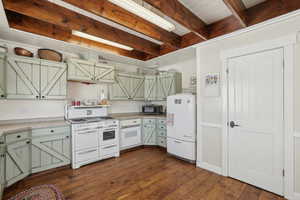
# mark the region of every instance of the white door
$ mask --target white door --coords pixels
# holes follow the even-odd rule
[[[277,49],[229,59],[228,61],[229,79],[229,141],[229,176],[240,180],[264,189],[281,195],[283,194],[283,102],[283,49]]]

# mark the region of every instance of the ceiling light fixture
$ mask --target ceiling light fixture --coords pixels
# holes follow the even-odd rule
[[[130,51],[134,50],[132,49],[134,48],[121,44],[111,41],[107,40],[91,35],[78,31],[74,31],[73,29],[72,34],[73,35],[84,38],[98,42],[106,44],[112,46],[116,47]]]
[[[147,9],[141,5],[137,3],[132,0],[108,0],[112,3],[134,14],[156,25],[170,32],[176,29],[175,25],[171,23],[165,19],[151,11]]]

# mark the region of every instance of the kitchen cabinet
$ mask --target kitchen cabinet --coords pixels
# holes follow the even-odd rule
[[[45,60],[41,60],[41,78],[40,76],[41,83],[40,81],[41,87],[41,99],[66,99],[67,93],[67,66],[65,63],[48,61]]]
[[[19,56],[8,56],[6,60],[5,75],[6,73],[6,95],[7,99],[58,99],[66,99],[67,93],[67,67],[65,63],[43,60],[35,58],[30,58]]]
[[[159,74],[157,80],[158,81],[157,86],[159,89],[160,87],[162,91],[158,91],[158,99],[161,100],[161,99],[165,100],[168,96],[173,95],[177,93],[181,93],[182,91],[182,81],[181,74],[176,72],[167,72]]]
[[[1,53],[0,54],[0,99],[6,98],[5,97],[5,58],[6,58],[5,54]]]
[[[5,149],[4,140],[2,136],[0,139],[0,199],[1,199],[3,192],[3,190],[5,186]]]
[[[100,63],[96,63],[95,66],[95,80],[100,82],[107,83],[114,83],[115,81],[115,68],[106,64]]]
[[[71,163],[71,153],[70,134],[70,130],[69,125],[65,127],[46,128],[42,129],[34,129],[32,132],[32,158],[31,167],[32,173],[40,172],[42,171],[67,165]]]
[[[9,135],[5,136],[5,141],[9,141],[10,142],[6,142],[5,165],[5,173],[6,185],[7,187],[13,184],[30,175],[31,171],[31,166],[30,168],[31,162],[31,142],[30,138],[18,139],[21,137],[17,137],[24,134],[29,135],[30,133],[28,132],[26,133],[20,133],[14,134],[11,136]],[[16,139],[12,140],[13,137],[17,138]]]
[[[8,56],[6,64],[6,95],[7,99],[40,99],[40,59],[30,58],[19,56]]]
[[[115,81],[114,72],[115,74],[115,67],[107,64],[101,63],[97,63],[89,61],[78,59],[70,59],[67,61],[68,65],[68,80],[95,83],[101,82],[108,83],[114,83]]]
[[[157,119],[157,135],[156,133],[157,137],[157,145],[161,147],[166,148],[166,144],[167,132],[166,123],[166,119]]]
[[[154,119],[143,119],[143,144],[146,145],[156,145],[156,120]]]
[[[110,100],[144,100],[144,76],[141,76],[123,73],[118,73],[116,77],[116,83],[110,86]]]
[[[145,100],[149,101],[153,101],[156,100],[157,94],[157,77],[155,76],[146,76],[145,79],[145,89],[144,87],[145,93]]]

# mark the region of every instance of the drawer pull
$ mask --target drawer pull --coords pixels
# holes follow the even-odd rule
[[[21,135],[17,135],[17,138],[21,138]]]
[[[26,144],[30,144],[32,142],[28,141],[27,140]]]
[[[105,147],[102,149],[107,149],[112,148],[118,146],[116,145],[112,145],[110,146]]]
[[[66,136],[66,139],[69,139],[70,136]]]
[[[52,133],[54,133],[54,130],[49,131]]]
[[[78,155],[81,155],[94,152],[98,150],[91,150],[87,151],[78,153]]]

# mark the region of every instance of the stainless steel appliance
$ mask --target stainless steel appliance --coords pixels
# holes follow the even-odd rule
[[[107,107],[93,106],[66,106],[65,113],[65,118],[71,123],[72,131],[72,168],[76,169],[83,165],[87,164],[104,159],[112,157],[119,157],[119,121],[108,117]]]
[[[163,106],[161,105],[157,105],[152,104],[148,105],[143,105],[142,110],[143,113],[146,114],[162,114],[163,112]]]

